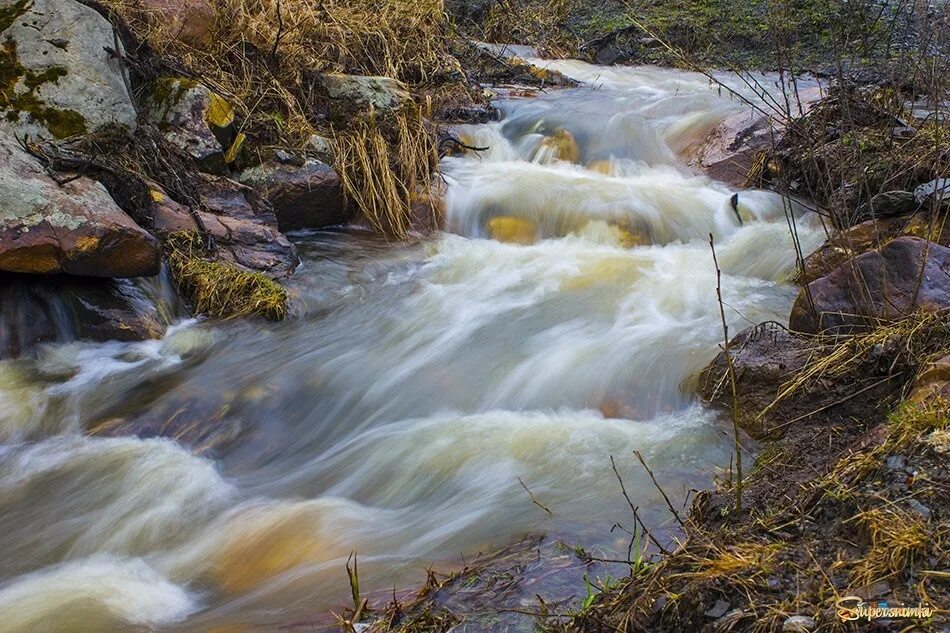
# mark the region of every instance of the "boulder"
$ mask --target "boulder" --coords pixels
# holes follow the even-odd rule
[[[858,209],[859,217],[870,217],[875,218],[908,214],[917,210],[921,206],[914,193],[906,191],[889,191],[875,194],[869,202]]]
[[[111,123],[118,123],[131,128],[135,126],[136,114],[119,61],[113,52],[120,45],[109,22],[93,9],[73,0],[0,0],[0,130],[47,139],[58,139],[93,131]]]
[[[311,78],[316,95],[329,101],[331,116],[342,117],[352,114],[372,111],[387,113],[398,111],[411,102],[411,96],[406,86],[400,81],[388,77],[351,75],[336,73],[314,73]]]
[[[279,155],[276,159],[245,170],[240,174],[238,180],[254,189],[272,205],[279,230],[286,231],[310,228],[314,229],[346,223],[350,219],[339,176],[332,167],[318,160],[306,159],[299,165],[287,160],[281,161]]]
[[[751,171],[761,152],[770,148],[779,142],[784,134],[784,125],[757,111],[746,110],[725,118],[702,142],[686,149],[685,154],[691,165],[717,180],[738,187],[746,186]],[[821,89],[816,87],[799,90],[797,115],[807,113],[821,98]]]
[[[233,107],[224,99],[203,85],[191,79],[166,77],[156,81],[147,103],[149,122],[156,125],[170,143],[191,155],[203,171],[218,175],[227,175],[225,151],[230,148],[236,139]]]
[[[170,36],[192,46],[200,46],[207,43],[211,38],[216,19],[216,13],[214,8],[208,0],[137,0],[136,4],[138,8],[149,16],[151,23],[165,30]]]
[[[0,359],[30,354],[38,343],[49,342],[65,343],[77,340],[105,341],[110,340],[133,341],[161,337],[173,316],[152,301],[137,281],[128,279],[107,280],[61,276],[6,275],[0,283]]]
[[[795,331],[810,333],[825,331],[845,332],[870,326],[882,320],[894,320],[916,309],[938,310],[950,307],[950,249],[923,239],[905,236],[892,240],[877,250],[864,253],[841,265],[829,274],[813,281],[800,293],[793,307],[788,326]]]
[[[60,185],[47,174],[39,163],[8,136],[0,135],[0,271],[42,274],[60,273],[102,277],[130,277],[155,275],[159,272],[161,252],[157,240],[141,228],[120,209],[100,183],[82,176]]]
[[[260,272],[276,279],[288,277],[299,263],[295,247],[278,231],[275,217],[269,203],[250,188],[228,179],[206,175],[199,188],[203,209],[193,214],[189,208],[173,200],[155,186],[152,191],[154,227],[156,231],[168,233],[178,231],[204,229],[214,241],[218,259]],[[199,229],[198,220],[203,225]]]

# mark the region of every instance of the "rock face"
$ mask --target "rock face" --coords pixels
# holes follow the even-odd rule
[[[165,312],[146,294],[138,283],[129,279],[99,280],[62,276],[39,277],[24,275],[7,275],[0,284],[0,359],[29,354],[37,344],[45,342],[68,342],[76,340],[104,341],[109,340],[133,341],[160,337],[175,314]]]
[[[216,19],[216,12],[208,0],[138,0],[137,7],[149,14],[153,23],[166,29],[175,38],[194,47],[209,42]]]
[[[155,189],[152,196],[155,203],[152,209],[155,229],[161,232],[171,232],[185,230],[199,230],[195,214],[215,243],[219,259],[253,270],[260,271],[275,279],[288,277],[299,263],[295,247],[277,229],[275,217],[269,203],[250,188],[225,178],[206,175],[199,191],[205,209],[194,214],[186,207],[167,197],[162,191]]]
[[[112,26],[94,10],[73,0],[0,0],[0,98],[0,130],[43,138],[62,138],[93,131],[109,123],[117,123],[130,127],[135,127],[136,114],[122,74],[120,62],[105,49],[115,49],[117,42]]]
[[[160,267],[160,249],[156,239],[136,225],[115,203],[101,184],[87,178],[79,178],[59,186],[36,161],[8,136],[0,135],[0,271],[43,274],[58,273],[103,277],[131,277],[157,275]]]
[[[829,274],[809,283],[796,300],[790,318],[789,327],[796,331],[811,333],[828,330],[841,332],[869,326],[880,320],[895,319],[915,309],[936,310],[950,307],[950,249],[918,238],[901,236],[877,250],[865,253],[840,266]]]
[[[350,75],[335,73],[319,73],[313,75],[312,79],[315,89],[331,102],[331,116],[344,116],[354,111],[363,112],[374,110],[378,112],[391,112],[400,109],[411,101],[411,96],[406,86],[397,80],[387,77]]]
[[[293,164],[276,160],[243,171],[238,178],[240,182],[251,187],[273,205],[279,231],[285,231],[332,226],[346,223],[350,219],[338,174],[329,165],[314,159],[307,159],[301,164]]]
[[[920,205],[914,193],[906,191],[890,191],[875,194],[868,204],[864,205],[857,210],[861,216],[868,216],[874,218],[901,215],[914,212]]]
[[[169,142],[192,156],[203,171],[219,175],[227,175],[225,151],[235,141],[234,111],[229,103],[203,85],[192,80],[181,78],[163,78],[158,80],[148,102],[148,120],[159,128]]]

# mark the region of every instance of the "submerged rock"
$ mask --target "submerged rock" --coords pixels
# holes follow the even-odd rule
[[[121,65],[114,52],[119,43],[109,22],[93,9],[73,0],[0,0],[0,109],[0,129],[22,136],[58,139],[94,131],[110,123],[135,127],[136,112],[127,88]]]
[[[238,178],[240,182],[253,188],[272,205],[279,230],[286,231],[311,228],[315,229],[344,224],[350,219],[339,176],[330,165],[314,159],[308,159],[299,165],[275,160],[244,170]]]
[[[872,326],[878,322],[896,319],[916,309],[938,310],[950,307],[950,249],[919,238],[901,236],[877,250],[865,253],[843,264],[827,275],[811,282],[799,295],[793,307],[788,326],[793,330],[809,333],[832,331],[842,332]]]
[[[0,271],[41,274],[61,273],[101,277],[131,277],[157,275],[160,265],[160,250],[157,240],[141,228],[118,207],[101,184],[88,178],[81,177],[59,184],[48,175],[39,163],[8,136],[0,135]]]
[[[190,79],[166,77],[158,80],[148,101],[148,121],[158,126],[170,143],[191,155],[203,171],[219,175],[227,175],[225,151],[232,146],[236,138],[233,107],[224,99],[203,85]]]

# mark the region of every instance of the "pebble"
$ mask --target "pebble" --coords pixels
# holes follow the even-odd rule
[[[706,617],[717,619],[726,614],[731,606],[729,602],[720,599],[715,602],[712,608],[705,612]]]
[[[905,468],[906,464],[906,458],[902,455],[892,455],[886,458],[886,466],[888,470],[901,470]]]
[[[925,521],[929,521],[931,517],[932,513],[929,507],[915,499],[909,499],[908,504],[912,510],[918,513]]]
[[[816,621],[811,617],[800,615],[795,615],[786,619],[782,627],[782,632],[793,632],[797,633],[813,631],[817,626]]]

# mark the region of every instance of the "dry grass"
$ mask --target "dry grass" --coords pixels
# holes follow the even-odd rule
[[[287,314],[287,293],[281,285],[260,273],[243,270],[232,264],[214,261],[204,246],[200,234],[192,231],[179,231],[165,237],[166,253],[171,272],[180,292],[191,301],[195,313],[226,319],[260,315],[272,320],[282,320]]]
[[[502,0],[491,7],[482,26],[481,39],[491,42],[509,42],[536,46],[544,57],[572,57],[577,55],[580,42],[577,37],[571,35],[565,25],[578,4],[577,0],[538,0],[523,2],[516,0]]]
[[[411,106],[394,116],[383,118],[372,116],[362,118],[346,130],[336,134],[336,167],[347,195],[357,205],[366,221],[374,228],[385,234],[404,237],[411,228],[415,214],[414,208],[418,195],[429,191],[432,184],[431,175],[439,159],[435,137],[427,126],[420,108]]]
[[[250,147],[279,146],[303,149],[313,134],[332,135],[339,146],[337,165],[348,191],[373,227],[401,236],[409,222],[409,195],[428,186],[429,175],[438,158],[432,133],[423,123],[422,110],[428,108],[427,98],[384,121],[372,114],[357,113],[329,125],[330,109],[314,82],[319,73],[332,72],[390,77],[406,83],[414,95],[455,95],[466,90],[457,60],[449,53],[446,21],[442,0],[210,0],[217,16],[206,42],[192,44],[182,40],[166,22],[138,8],[134,0],[106,0],[107,5],[118,13],[169,67],[158,72],[193,75],[227,100],[236,110],[240,133],[247,135]]]

